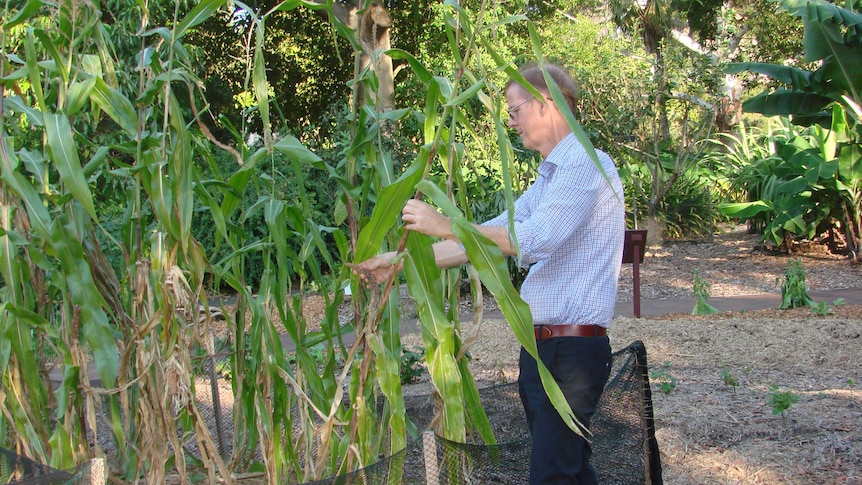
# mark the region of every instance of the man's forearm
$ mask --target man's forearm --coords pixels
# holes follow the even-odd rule
[[[441,268],[449,268],[470,262],[468,258],[460,245],[458,240],[454,237],[435,243],[433,247],[437,266]],[[474,225],[480,232],[498,246],[504,256],[511,256],[515,254],[508,232],[506,227],[498,226],[488,226]]]
[[[469,262],[465,252],[457,242],[456,240],[447,239],[436,243],[432,246],[434,251],[435,259],[437,266],[441,268],[451,268]]]
[[[504,256],[515,256],[516,254],[508,230],[507,226],[486,226],[475,224],[473,225],[486,237],[496,244],[500,249]]]

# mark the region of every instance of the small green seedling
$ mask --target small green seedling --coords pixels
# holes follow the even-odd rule
[[[833,309],[825,302],[819,302],[812,305],[812,312],[819,316],[825,316],[834,314]],[[836,307],[840,306],[844,304],[844,298],[838,298],[832,302],[832,306]]]
[[[651,379],[656,382],[663,393],[669,394],[676,388],[677,379],[669,373],[671,362],[665,361],[661,368],[650,371]]]
[[[811,306],[811,309],[814,314],[818,316],[825,316],[830,315],[835,313],[829,306],[826,302],[821,301]]]
[[[697,298],[696,304],[692,312],[692,315],[708,315],[717,313],[720,311],[708,303],[709,291],[711,288],[711,284],[703,280],[700,276],[698,270],[694,270],[695,281],[694,283],[693,290]]]
[[[722,380],[724,384],[733,388],[735,393],[736,386],[737,388],[740,383],[738,378],[734,376],[731,372],[726,369],[724,369],[721,374]]]
[[[769,401],[769,405],[772,409],[772,415],[780,415],[784,417],[788,409],[799,400],[799,396],[790,391],[781,391],[778,386],[774,385],[770,387],[770,391],[768,395]]]

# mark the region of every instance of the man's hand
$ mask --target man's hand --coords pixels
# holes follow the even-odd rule
[[[396,254],[392,252],[380,254],[361,262],[357,265],[349,265],[360,278],[365,287],[374,284],[380,284],[386,282],[394,272],[400,269],[400,260],[397,267],[392,261]]]
[[[406,204],[402,211],[402,219],[405,229],[422,233],[431,236],[448,239],[454,238],[449,218],[441,214],[432,206],[424,202],[414,199],[410,199]]]

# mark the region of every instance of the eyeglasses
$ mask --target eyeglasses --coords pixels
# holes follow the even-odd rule
[[[536,99],[532,97],[507,110],[508,116],[509,114],[510,119],[517,119],[519,111],[523,106],[531,101]]]

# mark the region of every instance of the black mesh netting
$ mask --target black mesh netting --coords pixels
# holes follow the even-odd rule
[[[86,463],[73,470],[58,470],[24,457],[4,448],[0,448],[0,484],[33,485],[93,485],[104,482],[104,478],[94,478],[102,475],[93,469],[94,462],[97,469],[102,462],[95,461]]]
[[[531,443],[519,396],[517,382],[481,389],[480,396],[483,406],[494,429],[498,444],[493,446],[455,443],[426,432],[422,438],[414,441],[404,450],[356,472],[310,483],[316,485],[333,484],[346,485],[376,483],[430,484],[528,484]],[[660,458],[654,431],[653,411],[645,346],[638,341],[614,353],[611,375],[596,413],[590,422],[593,435],[593,455],[591,462],[597,471],[600,484],[638,484],[654,485],[662,483]],[[434,403],[430,396],[406,398],[407,413],[419,429],[427,429],[434,414]]]
[[[383,457],[372,465],[348,474],[308,483],[319,485],[337,484],[346,485],[374,483],[387,484],[527,484],[531,441],[519,396],[517,382],[479,389],[480,400],[497,439],[497,445],[464,444],[448,441],[426,431],[396,455]],[[654,432],[653,411],[646,353],[643,343],[638,341],[613,354],[611,376],[591,424],[593,435],[593,462],[601,484],[662,484],[659,454]],[[232,407],[229,381],[214,369],[219,365],[214,359],[205,359],[196,389],[197,402],[223,458],[229,459],[232,451]],[[0,483],[88,485],[105,482],[91,479],[91,462],[71,471],[54,470],[1,448]],[[428,430],[435,413],[435,402],[431,395],[404,397],[408,417],[418,430]],[[196,443],[189,441],[184,446],[187,452],[197,455]],[[101,436],[110,439],[111,433],[102,431]],[[110,443],[100,443],[103,448],[110,447]]]

